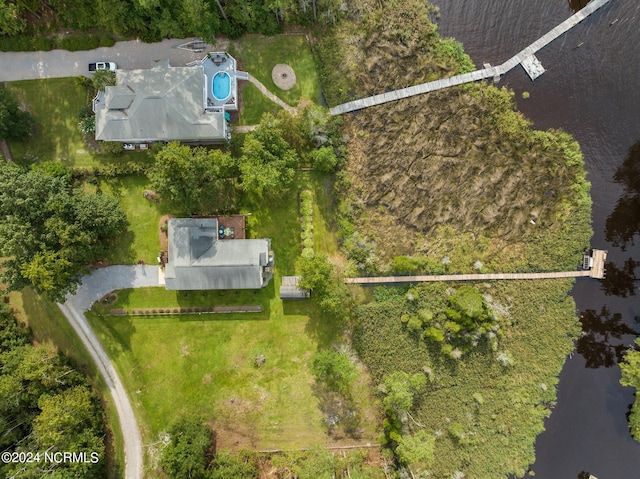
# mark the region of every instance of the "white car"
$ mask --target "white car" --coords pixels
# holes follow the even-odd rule
[[[116,71],[117,67],[116,63],[112,62],[97,62],[95,63],[91,63],[88,65],[89,71],[104,70]]]

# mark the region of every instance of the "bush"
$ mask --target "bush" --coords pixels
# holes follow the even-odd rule
[[[341,393],[346,396],[350,396],[350,389],[357,376],[355,365],[345,354],[341,354],[333,350],[324,350],[315,354],[312,360],[312,371],[317,381],[326,385],[330,390]]]
[[[310,152],[309,156],[315,169],[322,172],[327,172],[329,173],[334,171],[336,167],[338,162],[338,158],[336,156],[332,147],[325,146]]]
[[[116,155],[122,154],[124,150],[123,148],[123,144],[119,142],[100,141],[100,148],[103,153],[106,153]]]
[[[22,35],[10,36],[0,35],[0,51],[49,51],[53,49],[54,45],[51,39],[29,35]]]
[[[97,36],[91,35],[74,34],[61,38],[58,43],[58,47],[65,50],[72,51],[92,50],[99,47],[99,40]]]
[[[301,221],[301,236],[303,247],[303,254],[307,255],[313,253],[313,198],[310,190],[305,190],[300,193],[300,202],[299,202]]]

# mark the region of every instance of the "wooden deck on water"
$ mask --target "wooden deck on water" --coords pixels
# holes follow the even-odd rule
[[[521,63],[529,61],[534,54],[557,38],[562,35],[596,11],[612,0],[592,0],[586,6],[518,53],[500,65],[481,69],[468,73],[392,91],[344,103],[330,108],[330,113],[334,116],[389,102],[454,86],[491,78],[498,79]]]
[[[435,275],[399,276],[377,277],[367,277],[347,278],[343,279],[346,284],[381,284],[458,281],[478,281],[501,280],[524,280],[547,279],[588,277],[599,279],[604,278],[605,268],[605,262],[607,255],[607,251],[593,249],[593,265],[590,270],[559,272],[533,273],[483,273],[469,274]]]

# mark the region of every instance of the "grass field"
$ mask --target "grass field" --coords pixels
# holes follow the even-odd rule
[[[26,142],[11,142],[10,144],[15,161],[20,164],[28,164],[40,161],[57,160],[69,167],[87,167],[96,166],[101,163],[117,161],[135,160],[140,158],[140,154],[124,152],[120,155],[96,154],[85,143],[78,127],[78,113],[88,102],[86,90],[83,86],[77,84],[74,78],[58,78],[54,79],[20,81],[7,83],[8,88],[13,92],[28,111],[34,116],[36,123],[36,131],[34,137]]]
[[[300,35],[283,35],[270,37],[259,35],[246,35],[231,44],[230,51],[241,63],[243,69],[247,71],[265,85],[267,89],[292,106],[297,106],[301,97],[316,103],[321,103],[320,85],[319,78],[310,48],[304,36]],[[294,70],[296,77],[296,85],[291,89],[286,91],[282,90],[275,85],[271,77],[271,73],[274,66],[280,63],[288,64]]]

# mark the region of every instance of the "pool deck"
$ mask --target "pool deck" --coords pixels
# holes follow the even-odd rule
[[[236,72],[237,64],[235,59],[229,55],[223,52],[212,52],[201,61],[206,79],[205,83],[207,108],[218,108],[222,107],[226,110],[237,110],[237,83]],[[230,79],[230,96],[224,100],[220,100],[214,96],[212,89],[214,76],[219,72],[223,72],[229,75]]]

